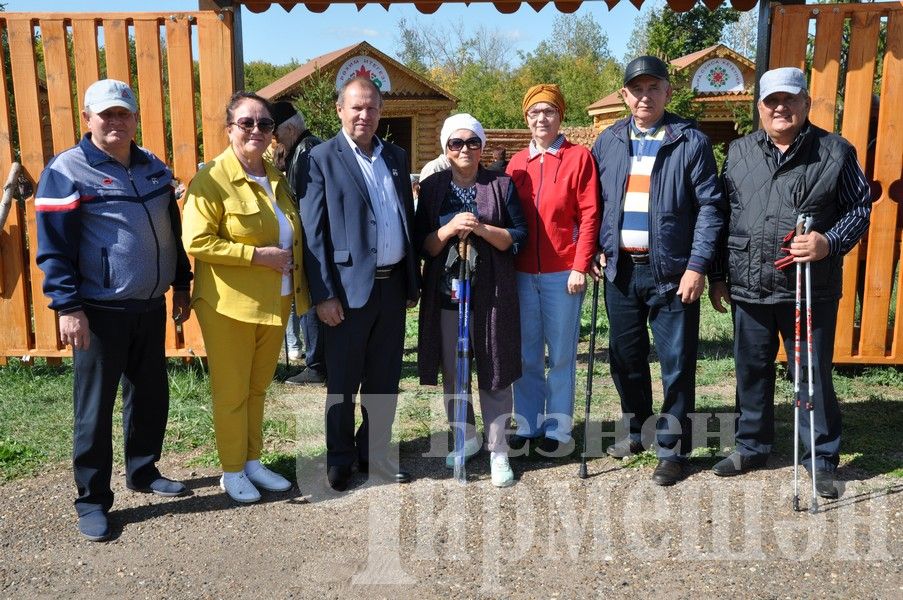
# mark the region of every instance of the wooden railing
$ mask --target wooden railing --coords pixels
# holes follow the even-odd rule
[[[226,146],[223,109],[234,88],[232,13],[205,11],[191,13],[52,14],[0,13],[0,33],[9,44],[0,47],[0,177],[6,177],[14,160],[22,163],[25,177],[35,184],[48,158],[74,144],[83,126],[78,113],[86,87],[102,75],[129,81],[139,94],[141,143],[170,162],[177,177],[186,183],[195,173],[202,142],[205,161]],[[869,235],[845,259],[844,294],[838,317],[835,357],[837,363],[903,364],[903,297],[899,272],[903,144],[903,3],[890,2],[869,4],[773,6],[770,67],[793,65],[811,69],[812,119],[817,125],[834,130],[837,112],[843,111],[838,131],[856,146],[860,160],[872,165],[867,172],[877,192]],[[8,356],[62,356],[70,354],[59,342],[56,319],[41,291],[42,273],[34,264],[35,224],[33,196],[13,205],[0,235],[0,362]],[[203,341],[193,318],[180,333],[171,326],[167,332],[168,355],[204,354]],[[875,135],[869,129],[874,81],[881,76]],[[886,28],[886,44],[879,56],[878,38],[882,28]],[[850,24],[848,45],[841,41],[845,24]],[[814,22],[815,37],[810,47],[808,32]],[[841,82],[845,94],[837,96]]]
[[[887,2],[867,4],[773,6],[769,68],[792,66],[810,70],[811,121],[821,127],[841,134],[855,146],[861,164],[868,165],[865,173],[872,183],[874,203],[868,235],[845,257],[843,295],[839,308],[834,355],[836,363],[882,364],[903,364],[903,274],[899,268],[903,222],[903,183],[900,178],[903,167],[903,26],[903,2]],[[886,42],[882,54],[879,48],[879,32],[886,29]],[[808,32],[814,24],[814,43]],[[880,76],[880,90],[874,90]]]
[[[177,178],[187,183],[196,172],[199,156],[199,131],[205,160],[216,155],[228,144],[224,129],[224,108],[234,89],[232,12],[207,11],[188,13],[54,14],[0,13],[0,32],[8,44],[0,49],[0,178],[6,177],[14,160],[22,164],[24,176],[35,184],[51,156],[74,145],[85,128],[80,112],[86,87],[103,76],[128,81],[138,95],[140,111],[140,143],[171,164]],[[0,362],[11,356],[63,356],[71,353],[59,343],[57,320],[42,292],[43,273],[35,265],[36,227],[33,195],[14,204],[0,234]],[[169,322],[166,343],[168,356],[204,354],[203,340],[194,318],[180,332]],[[196,83],[195,64],[199,71]]]

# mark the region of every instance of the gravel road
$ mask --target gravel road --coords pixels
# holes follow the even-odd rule
[[[469,485],[454,484],[439,460],[413,457],[404,460],[417,479],[409,485],[371,485],[361,481],[345,495],[328,494],[310,464],[298,467],[303,493],[268,494],[258,505],[237,507],[219,490],[216,470],[186,468],[187,456],[167,456],[160,465],[166,474],[184,479],[191,489],[190,496],[168,500],[125,490],[122,471],[115,474],[116,501],[111,517],[115,535],[108,543],[90,543],[78,535],[72,501],[74,488],[68,468],[63,464],[37,477],[0,485],[0,597],[266,598],[584,598],[588,597],[735,598],[903,598],[903,480],[840,470],[844,495],[837,501],[823,501],[820,514],[794,513],[790,508],[792,469],[783,464],[725,481],[700,468],[674,488],[659,488],[650,482],[651,467],[625,468],[618,462],[604,457],[590,462],[590,479],[576,479],[576,465],[514,461],[518,484],[500,491],[490,486],[485,455],[471,463]]]

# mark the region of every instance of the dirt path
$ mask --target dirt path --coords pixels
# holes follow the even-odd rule
[[[121,471],[115,477],[114,538],[108,543],[88,543],[76,532],[71,474],[64,465],[39,477],[0,486],[0,597],[263,598],[429,598],[724,597],[808,597],[901,598],[903,590],[903,480],[878,477],[843,482],[844,494],[838,502],[824,502],[821,514],[793,513],[789,507],[791,468],[783,466],[724,481],[701,469],[670,490],[657,487],[648,480],[652,468],[625,468],[607,457],[590,462],[591,479],[576,480],[576,464],[513,463],[520,481],[514,487],[499,491],[489,484],[485,455],[471,463],[469,486],[454,485],[437,459],[409,458],[405,461],[418,479],[406,486],[359,485],[344,496],[328,495],[309,464],[300,466],[299,479],[310,500],[294,492],[267,496],[261,504],[238,508],[217,489],[217,471],[184,468],[186,457],[167,457],[162,463],[165,473],[187,480],[193,493],[188,497],[166,500],[125,490]],[[841,471],[841,478],[853,479],[857,474]]]

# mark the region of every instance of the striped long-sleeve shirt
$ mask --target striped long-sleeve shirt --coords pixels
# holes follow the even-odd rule
[[[829,242],[829,255],[843,255],[851,250],[868,228],[871,209],[871,193],[869,185],[854,153],[849,153],[846,158],[840,172],[837,198],[840,209],[840,217],[834,225],[823,234]],[[779,168],[787,158],[792,155],[792,151],[802,138],[800,134],[783,154],[767,135],[765,138],[768,146]]]
[[[620,247],[630,253],[646,253],[649,248],[649,224],[650,180],[654,163],[665,136],[665,128],[659,123],[644,131],[640,130],[631,118],[629,130],[630,148],[630,159],[626,185],[620,234]]]

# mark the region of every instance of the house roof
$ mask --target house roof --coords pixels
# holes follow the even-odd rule
[[[746,57],[726,46],[720,43],[687,55],[675,59],[669,62],[678,70],[682,70],[696,65],[711,57],[727,57],[739,63],[750,70],[755,70],[755,63]]]
[[[394,70],[399,70],[422,87],[427,94],[399,93],[395,91],[388,92],[387,97],[430,95],[434,96],[438,95],[456,103],[458,98],[374,47],[364,40],[362,42],[333,51],[314,58],[277,80],[258,91],[261,96],[273,100],[289,96],[300,87],[303,80],[313,74],[317,69],[328,70],[333,66],[338,66],[350,57],[362,54],[373,56]]]
[[[717,57],[728,58],[740,64],[743,69],[749,71],[755,71],[754,62],[726,46],[720,43],[670,61],[676,71],[681,71],[698,66],[708,59]],[[589,114],[597,114],[616,107],[620,109],[624,106],[618,90],[590,104],[586,109]],[[707,101],[749,99],[750,97],[745,91],[713,95],[709,94],[697,96],[698,101]]]
[[[354,4],[360,9],[367,4],[379,4],[388,10],[392,4],[413,4],[421,13],[432,14],[444,3],[493,3],[500,13],[514,13],[525,3],[537,12],[549,4],[553,4],[560,12],[573,13],[582,5],[582,0],[529,0],[525,2],[505,0],[465,0],[423,1],[409,0],[395,1],[389,0],[236,0],[236,4],[242,4],[251,12],[258,13],[268,11],[273,5],[277,5],[290,12],[295,6],[302,5],[312,12],[324,12],[331,4]],[[696,4],[696,0],[667,0],[669,7],[676,12],[686,12]],[[752,9],[757,5],[757,0],[731,0],[730,4],[734,9],[745,11]],[[722,0],[704,0],[705,5],[712,11],[726,2]],[[604,0],[610,10],[621,0]],[[645,0],[628,0],[639,9]]]

